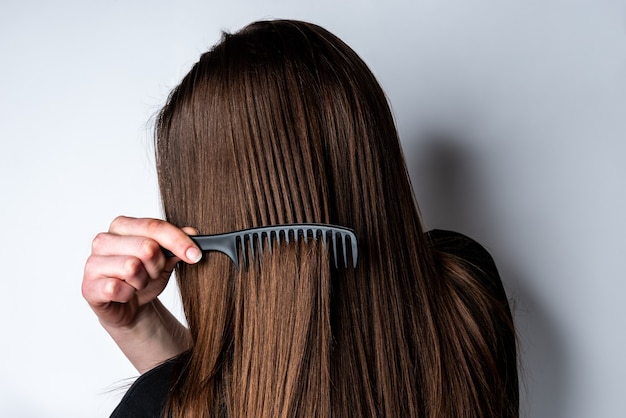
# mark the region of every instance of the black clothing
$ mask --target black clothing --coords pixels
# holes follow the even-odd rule
[[[117,407],[112,413],[111,418],[158,418],[162,417],[169,390],[177,375],[188,359],[188,354],[183,354],[156,367],[140,376],[129,389]],[[508,304],[507,298],[494,262],[487,250],[473,240],[459,233],[441,230],[434,230],[426,233],[432,247],[440,252],[446,253],[462,259],[475,275],[491,292],[495,299],[503,303]]]
[[[165,409],[165,405],[170,387],[176,378],[176,374],[188,357],[183,355],[170,360],[144,373],[133,383],[124,396],[120,403],[112,413],[111,418],[161,418]]]

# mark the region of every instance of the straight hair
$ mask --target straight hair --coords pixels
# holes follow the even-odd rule
[[[432,249],[423,230],[394,122],[386,97],[370,70],[354,51],[333,34],[316,25],[298,21],[277,20],[256,22],[233,34],[224,34],[222,40],[200,59],[170,95],[157,120],[155,135],[159,184],[167,220],[177,225],[191,225],[208,234],[274,224],[311,222],[339,224],[354,229],[359,241],[359,260],[356,268],[332,269],[326,247],[315,241],[276,245],[246,270],[237,271],[225,255],[211,253],[199,265],[178,265],[177,280],[193,343],[184,366],[179,370],[166,404],[169,417],[516,417],[518,410],[515,334],[508,304],[494,297],[476,269],[459,258]]]

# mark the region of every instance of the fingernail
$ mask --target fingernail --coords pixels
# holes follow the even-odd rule
[[[192,263],[196,263],[200,261],[202,257],[202,252],[198,249],[194,247],[190,247],[186,252],[186,257],[192,261]]]

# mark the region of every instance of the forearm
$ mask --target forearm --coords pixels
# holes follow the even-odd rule
[[[161,304],[160,300],[156,299],[144,307],[138,315],[137,319],[132,326],[122,327],[110,327],[103,323],[103,327],[107,330],[122,351],[140,373],[144,373],[159,364],[187,350],[191,344],[190,332]]]

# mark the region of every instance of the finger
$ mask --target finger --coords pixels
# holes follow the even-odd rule
[[[92,243],[92,255],[107,256],[123,255],[132,256],[141,261],[150,278],[155,279],[161,277],[166,262],[166,258],[162,251],[161,246],[154,240],[146,237],[117,235],[110,233],[100,233],[94,239]]]
[[[180,259],[190,264],[196,264],[202,257],[202,253],[188,235],[181,229],[165,221],[151,218],[135,218],[120,216],[113,221],[110,227],[109,232],[120,235],[143,236],[153,239],[161,246],[169,250]]]
[[[136,296],[136,289],[126,282],[115,278],[100,278],[99,280],[83,281],[82,292],[83,296],[94,309],[102,309],[112,302],[127,303],[133,300]]]
[[[132,256],[123,256],[115,255],[109,256],[93,255],[89,257],[85,266],[84,280],[89,281],[96,281],[104,279],[113,278],[128,283],[134,290],[141,290],[147,287],[151,278],[145,268],[141,260]]]
[[[187,227],[180,228],[188,235],[191,236],[196,236],[200,234],[199,230],[198,230],[195,228],[187,226]],[[176,263],[175,263],[173,264],[172,265],[172,270],[173,268]],[[177,259],[178,260],[176,261],[181,260],[176,257],[173,257]]]
[[[136,316],[137,306],[137,295],[135,289],[126,282],[113,278],[107,278],[105,279],[89,282],[83,282],[83,295],[99,319],[102,324],[109,324],[116,327],[130,324]]]
[[[198,235],[200,234],[199,230],[198,230],[195,228],[187,226],[187,227],[180,228],[188,235],[193,236]]]

